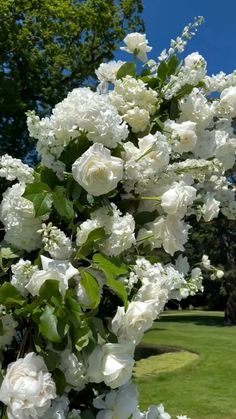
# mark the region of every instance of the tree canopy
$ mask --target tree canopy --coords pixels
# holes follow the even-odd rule
[[[0,107],[0,154],[8,153],[16,157],[24,157],[31,148],[27,133],[25,112],[30,109],[35,109],[39,115],[46,115],[54,105],[64,97],[68,91],[92,79],[94,71],[102,61],[111,60],[118,44],[128,31],[143,31],[143,22],[141,18],[142,6],[142,0],[79,0],[0,0]]]

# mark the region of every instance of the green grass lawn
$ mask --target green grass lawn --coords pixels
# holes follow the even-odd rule
[[[137,362],[136,377],[140,394],[140,405],[143,410],[151,404],[163,403],[167,411],[171,414],[185,414],[192,419],[236,419],[236,327],[227,327],[223,325],[223,313],[219,312],[189,311],[171,312],[164,313],[154,325],[151,331],[146,334],[142,344],[165,345],[182,348],[190,352],[170,353],[144,359]]]

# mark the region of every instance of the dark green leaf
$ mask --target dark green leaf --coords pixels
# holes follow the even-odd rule
[[[116,278],[120,276],[128,273],[128,267],[123,263],[114,258],[110,259],[101,254],[95,254],[93,257],[93,262],[95,262],[104,273],[106,278],[106,285],[114,291],[123,301],[125,306],[127,306],[127,295],[125,287],[123,283],[119,282]]]
[[[40,288],[39,292],[39,296],[43,299],[50,301],[51,299],[51,297],[56,297],[56,298],[60,303],[62,300],[62,296],[59,290],[59,281],[55,280],[51,279],[53,280],[46,280],[42,285]]]
[[[158,78],[163,82],[164,82],[167,76],[168,72],[168,67],[166,62],[164,61],[163,61],[159,64],[158,68],[157,73]]]
[[[61,358],[59,354],[53,351],[47,349],[47,350],[43,357],[46,364],[47,368],[50,372],[56,369],[56,368],[59,363]]]
[[[65,188],[64,188],[60,186],[56,186],[56,187],[53,194],[53,205],[59,215],[67,221],[71,221],[75,216],[75,213],[73,207],[73,202],[69,200],[66,196],[65,192]]]
[[[129,75],[133,77],[137,76],[136,75],[136,67],[134,63],[132,62],[126,62],[128,63],[124,63],[119,69],[116,76],[117,79],[121,79]]]
[[[24,298],[14,286],[7,282],[5,282],[0,288],[0,304],[7,306],[23,305],[25,301]]]
[[[29,200],[33,203],[35,211],[35,216],[38,217],[44,215],[49,212],[50,212],[52,204],[52,195],[50,187],[47,184],[43,183],[34,183],[27,185],[25,191],[23,195],[23,197]]]
[[[91,253],[92,253],[92,251],[97,249],[97,245],[106,237],[106,234],[104,228],[97,228],[90,232],[86,241],[80,248],[77,255],[76,255],[79,259],[81,255],[86,257],[87,256]]]
[[[58,320],[54,313],[54,308],[50,306],[46,306],[40,318],[40,322],[39,327],[40,332],[44,337],[52,342],[61,342],[63,338],[59,335],[58,328]]]
[[[179,61],[175,55],[172,55],[172,56],[168,62],[167,64],[168,66],[168,76],[173,75],[176,71],[177,68],[179,64]]]
[[[96,308],[99,305],[100,301],[100,287],[95,278],[89,273],[85,271],[81,270],[80,269],[81,278],[80,283],[83,287],[84,288],[89,299],[89,303],[88,306],[92,308]]]
[[[146,223],[154,221],[157,216],[157,212],[155,211],[151,212],[145,211],[137,213],[136,213],[134,217],[135,218],[135,222],[140,225],[146,224]]]
[[[185,96],[185,95],[189,95],[192,91],[194,87],[193,85],[187,84],[183,86],[178,92],[175,97],[178,99],[179,99]]]
[[[62,396],[64,392],[66,385],[66,381],[64,373],[61,370],[57,368],[53,371],[52,376],[53,374],[53,379],[56,385],[56,391],[57,395]]]

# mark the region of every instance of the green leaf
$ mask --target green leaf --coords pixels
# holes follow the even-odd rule
[[[65,188],[61,186],[56,186],[56,187],[53,193],[53,205],[55,209],[61,217],[67,221],[71,221],[75,216],[75,213],[73,207],[73,202],[69,200],[66,196],[65,192]]]
[[[44,166],[40,166],[40,172],[41,182],[45,184],[49,185],[49,187],[53,189],[55,186],[61,183],[60,181],[54,172],[50,169]]]
[[[158,68],[157,73],[158,78],[163,82],[164,82],[167,76],[168,72],[168,66],[166,62],[164,61],[163,61],[159,64]]]
[[[136,213],[134,217],[137,224],[141,225],[154,221],[157,216],[157,211],[150,212],[146,211],[141,211],[143,212]]]
[[[100,287],[96,279],[89,273],[83,270],[80,270],[81,278],[80,283],[84,288],[88,297],[90,302],[89,302],[88,306],[92,308],[96,308],[99,305],[100,301]]]
[[[52,195],[50,187],[47,184],[43,183],[33,183],[28,185],[27,184],[25,191],[23,195],[23,197],[27,199],[33,203],[35,211],[35,216],[37,217],[42,216],[50,212],[52,205]]]
[[[86,410],[82,412],[80,417],[82,418],[80,419],[95,419],[95,417],[93,413],[89,410]],[[79,419],[79,416],[78,417]]]
[[[18,290],[11,284],[7,282],[5,282],[0,288],[0,304],[7,306],[23,305],[25,301],[24,297],[20,294]]]
[[[179,90],[175,96],[175,97],[179,99],[185,96],[185,95],[189,95],[192,91],[194,87],[193,85],[187,84],[185,85]]]
[[[95,262],[104,273],[106,278],[106,285],[114,291],[122,300],[126,307],[128,303],[126,290],[124,284],[115,279],[120,276],[128,273],[128,267],[123,263],[114,258],[110,259],[101,254],[95,254],[93,257],[93,262]]]
[[[124,63],[119,69],[116,76],[117,79],[121,79],[127,76],[128,75],[135,77],[136,75],[136,68],[135,63],[131,62],[126,62],[128,63]]]
[[[44,282],[40,288],[39,292],[39,296],[43,299],[50,301],[52,297],[56,297],[56,299],[60,302],[62,302],[62,296],[59,290],[59,281],[55,280],[52,279],[52,280],[49,279]]]
[[[56,369],[56,368],[59,363],[61,358],[59,354],[53,351],[47,349],[47,350],[43,357],[46,364],[47,368],[50,372]]]
[[[75,339],[75,346],[78,351],[80,351],[89,344],[90,338],[91,336],[92,338],[92,334],[91,330],[85,322],[84,321],[78,329],[77,328]]]
[[[46,306],[40,318],[40,322],[39,327],[40,332],[43,336],[45,338],[51,341],[52,342],[57,342],[57,343],[62,341],[62,337],[60,335],[58,331],[58,320],[54,313],[54,308],[51,306]]]
[[[176,71],[177,68],[179,64],[179,61],[175,55],[171,55],[173,56],[171,57],[167,64],[168,68],[168,76],[173,75]]]
[[[57,395],[62,396],[64,392],[66,385],[66,381],[64,373],[59,369],[57,368],[52,372],[53,379],[56,385],[56,391]]]
[[[94,248],[96,250],[98,245],[106,236],[106,234],[104,228],[97,228],[90,232],[86,241],[80,248],[76,256],[78,258],[80,258],[80,255],[87,257],[93,250]]]

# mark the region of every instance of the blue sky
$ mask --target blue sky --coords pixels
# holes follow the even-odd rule
[[[208,65],[208,74],[215,74],[221,70],[227,73],[232,72],[236,67],[236,0],[143,0],[144,9],[143,16],[145,23],[147,37],[153,49],[149,56],[155,59],[163,49],[169,46],[170,38],[176,38],[181,32],[184,26],[191,21],[196,16],[202,15],[205,19],[205,23],[200,27],[196,36],[189,42],[184,55],[196,51],[202,54],[207,61]],[[127,59],[127,56],[122,55],[122,59]]]

